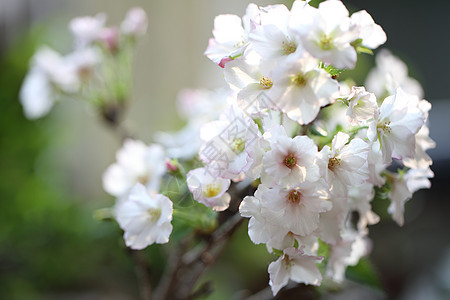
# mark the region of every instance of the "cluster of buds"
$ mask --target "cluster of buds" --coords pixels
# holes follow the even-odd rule
[[[145,34],[147,27],[147,15],[141,8],[132,8],[127,14],[120,27],[106,27],[106,14],[74,18],[69,25],[69,29],[73,36],[74,42],[74,49],[71,53],[63,55],[47,46],[39,48],[32,58],[31,68],[24,81],[20,94],[20,98],[26,118],[35,119],[42,117],[48,113],[56,102],[64,98],[73,98],[82,99],[99,108],[109,122],[115,122],[117,109],[113,107],[123,106],[130,96],[133,49],[137,38]]]

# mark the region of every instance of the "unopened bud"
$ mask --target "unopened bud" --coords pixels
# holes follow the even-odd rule
[[[117,28],[115,27],[110,27],[103,29],[100,36],[100,39],[111,53],[116,53],[119,47],[119,32]]]
[[[173,160],[167,159],[166,164],[167,169],[171,172],[175,173],[175,172],[179,171],[178,162],[175,160]]]

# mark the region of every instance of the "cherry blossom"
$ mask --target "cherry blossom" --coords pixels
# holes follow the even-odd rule
[[[326,276],[337,282],[342,282],[344,279],[347,266],[354,266],[359,262],[360,258],[368,254],[370,248],[370,244],[365,231],[359,232],[349,229],[347,229],[342,235],[342,240],[338,243],[332,246],[326,272]]]
[[[214,21],[214,28],[213,33],[214,37],[209,40],[208,46],[204,54],[214,62],[222,67],[224,67],[226,63],[243,54],[248,45],[248,33],[258,24],[259,8],[254,4],[250,4],[247,8],[246,12],[241,21],[241,18],[235,15],[230,14],[217,16]]]
[[[332,79],[330,74],[319,68],[317,59],[304,52],[301,57],[293,57],[286,61],[285,64],[278,68],[272,75],[273,85],[271,89],[273,101],[276,101],[277,107],[288,115],[288,117],[296,121],[301,124],[308,124],[316,118],[320,110],[320,108],[334,101],[338,96],[338,82]]]
[[[205,168],[198,168],[190,171],[187,175],[187,184],[189,189],[193,195],[193,199],[217,211],[222,211],[228,208],[231,197],[226,191],[227,191],[230,185],[230,179],[217,178],[213,177]]]
[[[121,25],[121,30],[124,34],[129,35],[140,36],[145,34],[147,30],[148,22],[147,15],[143,9],[139,7],[134,7],[128,11],[126,16]]]
[[[351,27],[357,27],[359,34],[358,38],[361,39],[361,45],[366,47],[370,49],[375,49],[386,42],[387,38],[385,33],[380,25],[376,24],[370,15],[367,11],[364,10],[353,13],[351,16]]]
[[[372,142],[379,138],[381,145],[381,150],[383,154],[383,162],[390,163],[393,157],[397,159],[413,158],[415,150],[415,135],[423,125],[425,120],[424,114],[419,108],[419,100],[417,96],[405,93],[401,88],[398,88],[395,95],[387,97],[383,102],[376,116],[375,120],[369,124],[369,129],[367,133],[368,137]]]
[[[376,67],[370,71],[367,77],[365,85],[368,91],[373,92],[379,99],[395,93],[398,87],[402,88],[405,92],[416,95],[421,99],[423,96],[423,89],[418,81],[408,76],[408,66],[396,56],[394,56],[388,49],[381,49],[376,56]]]
[[[309,137],[305,136],[298,136],[291,138],[287,136],[284,128],[280,126],[271,130],[264,135],[269,140],[271,149],[263,156],[263,169],[261,177],[262,183],[268,186],[278,185],[288,187],[292,187],[296,186],[300,183],[307,181],[313,182],[319,180],[319,168],[316,163],[318,154],[317,147]]]
[[[334,138],[330,147],[326,145],[321,151],[321,156],[324,162],[327,162],[327,167],[323,168],[325,171],[325,178],[330,185],[334,184],[338,182],[346,186],[360,185],[365,182],[368,178],[369,173],[367,163],[367,158],[369,149],[369,145],[361,139],[357,138],[354,139],[349,142],[349,135],[339,131]]]
[[[69,25],[70,30],[74,36],[76,45],[78,48],[82,48],[88,46],[93,43],[100,39],[104,26],[106,22],[106,14],[100,13],[93,17],[91,16],[79,17],[72,20]]]
[[[370,119],[374,117],[375,114],[378,107],[376,98],[374,94],[366,91],[364,87],[353,87],[350,93],[347,98],[348,104],[347,116],[350,122],[354,125],[361,124]]]
[[[298,249],[291,247],[284,250],[282,255],[274,262],[270,263],[268,270],[270,277],[269,283],[271,287],[274,297],[280,289],[286,285],[291,280],[300,283],[315,285],[320,285],[322,280],[322,276],[316,264],[322,261],[323,257],[312,256],[306,255],[302,249]]]
[[[149,146],[138,140],[126,139],[121,149],[117,151],[116,156],[117,162],[109,166],[103,175],[103,187],[105,191],[112,195],[120,198],[125,196],[136,183],[140,183],[146,186],[147,190],[158,192],[162,176],[166,173],[165,155],[162,146],[155,144]]]
[[[353,68],[356,62],[357,54],[351,43],[357,39],[359,35],[359,28],[352,26],[348,11],[340,0],[328,0],[319,4],[317,9],[311,6],[307,5],[302,9],[296,11],[291,18],[290,28],[300,37],[303,46],[309,53],[327,63],[339,68]]]
[[[413,193],[420,189],[426,188],[430,188],[431,184],[428,178],[432,178],[434,175],[430,168],[425,169],[409,169],[406,173],[402,174],[396,174],[391,178],[393,186],[389,194],[389,198],[391,199],[391,203],[387,211],[391,214],[393,219],[402,227],[404,223],[404,206],[407,201],[411,198]]]
[[[169,242],[169,237],[172,231],[172,220],[173,206],[170,199],[160,194],[150,195],[146,187],[138,182],[131,190],[129,195],[125,201],[119,202],[115,209],[115,216],[120,226],[124,231],[124,237],[126,245],[133,249],[142,249],[154,243],[162,244]]]
[[[233,105],[222,115],[219,120],[207,123],[201,128],[200,136],[202,140],[202,144],[199,154],[200,158],[207,166],[209,172],[223,178],[232,179],[237,179],[243,173],[250,169],[253,162],[247,151],[250,146],[260,135],[258,128],[254,121],[243,113],[240,109]]]

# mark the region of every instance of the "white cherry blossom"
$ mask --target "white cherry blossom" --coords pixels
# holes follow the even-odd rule
[[[273,85],[271,89],[271,95],[272,101],[276,101],[277,107],[288,115],[288,117],[296,121],[301,124],[308,124],[316,118],[320,110],[320,108],[334,101],[338,96],[338,91],[339,87],[337,81],[333,80],[327,72],[319,68],[317,60],[305,52],[300,57],[292,57],[276,70],[272,74]]]
[[[348,207],[350,211],[357,211],[359,215],[358,225],[358,229],[361,230],[365,229],[369,225],[373,225],[379,223],[380,217],[372,211],[371,202],[374,198],[375,194],[374,189],[374,185],[370,183],[365,183],[358,186],[354,186],[350,187],[348,192],[349,200]]]
[[[332,141],[331,148],[327,145],[323,147],[320,153],[323,162],[327,163],[327,167],[323,168],[327,182],[331,185],[339,183],[345,186],[350,186],[359,185],[365,182],[369,177],[369,172],[367,162],[367,158],[369,149],[369,145],[360,138],[354,138],[348,143],[350,136],[347,134],[339,131]]]
[[[378,99],[394,94],[397,88],[402,88],[405,92],[416,95],[420,98],[422,98],[424,94],[423,89],[418,81],[408,76],[408,68],[406,64],[396,56],[394,56],[388,49],[381,49],[376,56],[376,67],[370,71],[367,77],[365,85],[368,91],[375,93]]]
[[[270,92],[273,85],[273,81],[269,76],[269,72],[263,74],[258,65],[250,64],[244,60],[235,60],[226,64],[224,71],[224,78],[230,86],[237,94],[237,103],[239,107],[249,114],[257,114],[267,109],[275,109],[276,105]]]
[[[348,106],[347,112],[346,114],[348,118],[350,123],[354,125],[361,124],[370,119],[374,117],[378,107],[376,98],[374,94],[366,91],[364,87],[352,87],[351,93],[347,96]]]
[[[263,156],[263,169],[261,177],[262,183],[268,186],[272,186],[279,185],[285,187],[293,187],[303,182],[308,181],[313,182],[319,180],[319,168],[316,163],[318,152],[317,147],[309,137],[305,136],[297,136],[293,138],[288,137],[284,128],[280,126],[272,129],[264,134],[264,137],[269,140],[271,149]]]
[[[261,213],[264,218],[281,226],[286,228],[290,232],[296,235],[305,236],[310,234],[319,227],[319,214],[331,210],[332,204],[328,199],[327,186],[323,181],[318,181],[313,183],[306,182],[302,183],[295,187],[286,189],[276,186],[265,191],[261,196]]]
[[[345,271],[348,266],[355,266],[359,262],[360,258],[368,254],[370,250],[370,241],[367,237],[367,231],[362,231],[360,232],[348,229],[343,232],[341,241],[331,247],[331,251],[327,265],[326,276],[339,283],[343,281],[345,277]]]
[[[144,185],[137,183],[131,190],[129,195],[125,201],[119,202],[115,208],[115,216],[120,226],[124,231],[124,238],[127,246],[133,249],[142,249],[154,243],[162,244],[169,242],[169,237],[172,231],[172,225],[171,223],[173,211],[173,205],[170,199],[160,194],[150,195]]]
[[[269,188],[261,184],[255,192],[254,196],[246,196],[241,203],[239,210],[242,217],[250,218],[248,228],[248,234],[252,242],[256,244],[264,243],[269,247],[277,249],[283,249],[290,246],[293,246],[294,242],[292,238],[288,235],[289,231],[281,225],[266,219],[262,214],[262,199],[269,190]]]
[[[397,159],[413,158],[415,151],[415,136],[424,123],[425,118],[424,114],[419,108],[419,100],[417,96],[405,93],[401,88],[398,88],[395,95],[387,97],[383,102],[376,116],[375,120],[371,122],[367,133],[369,140],[374,141],[378,139],[380,140],[384,163],[390,163],[393,157]]]
[[[214,177],[204,168],[198,168],[188,172],[187,177],[187,184],[189,189],[193,195],[194,200],[198,201],[208,207],[210,207],[214,210],[218,211],[222,211],[228,208],[231,197],[226,191],[227,191],[230,185],[230,180],[221,178]]]
[[[226,63],[243,54],[248,45],[248,34],[258,24],[259,14],[259,8],[253,3],[248,6],[245,14],[242,19],[238,16],[229,14],[217,16],[214,21],[213,38],[210,39],[208,46],[204,54],[214,62],[223,68]]]
[[[353,68],[356,62],[357,54],[351,43],[357,39],[359,35],[359,28],[352,27],[348,11],[341,1],[335,0],[328,0],[319,4],[318,9],[308,5],[294,13],[291,18],[290,27],[300,37],[303,46],[310,54],[328,64],[330,64],[337,68]]]
[[[322,280],[322,276],[316,264],[322,261],[322,257],[306,255],[302,249],[298,249],[291,247],[284,250],[282,255],[274,262],[270,263],[268,270],[270,277],[269,283],[271,287],[274,296],[278,293],[281,288],[288,284],[289,280],[300,283],[315,285],[320,285]]]
[[[140,36],[144,35],[146,33],[148,24],[148,19],[147,15],[143,9],[139,7],[135,7],[130,9],[127,13],[125,18],[120,26],[121,30],[125,35]]]
[[[351,16],[351,27],[356,27],[359,33],[358,39],[361,39],[361,45],[366,47],[370,49],[375,49],[386,42],[387,38],[385,33],[381,26],[375,23],[373,19],[367,11],[363,10],[353,13]]]
[[[426,188],[430,188],[431,184],[428,178],[432,178],[434,175],[430,168],[425,169],[409,169],[406,173],[402,174],[396,174],[391,178],[393,187],[389,193],[389,198],[391,199],[391,203],[388,208],[388,212],[392,215],[392,218],[399,224],[397,225],[403,226],[404,222],[404,206],[407,201],[411,198],[413,193],[420,189]]]
[[[149,191],[158,191],[162,177],[166,171],[166,157],[162,146],[155,144],[148,146],[141,141],[137,140],[128,139],[124,141],[122,148],[117,151],[116,156],[117,162],[109,166],[103,175],[103,187],[105,191],[114,196],[121,198],[127,195],[131,188],[138,182],[146,186]]]
[[[402,161],[404,165],[410,168],[417,169],[425,169],[429,167],[432,163],[432,158],[425,152],[428,150],[436,147],[436,143],[430,138],[429,133],[429,129],[426,123],[428,116],[429,111],[431,108],[431,104],[425,100],[421,100],[419,103],[419,109],[424,113],[425,119],[425,123],[418,132],[415,137],[416,141],[415,149],[415,153],[413,158],[406,158]]]
[[[44,116],[50,111],[56,101],[53,98],[51,85],[46,74],[42,71],[36,68],[34,68],[28,72],[25,78],[20,91],[19,98],[23,108],[26,118],[31,119],[36,119],[40,118]]]
[[[101,38],[102,32],[104,28],[106,20],[106,14],[101,13],[94,16],[88,16],[75,18],[70,22],[69,27],[70,30],[74,36],[76,47],[80,48],[88,46],[97,41]]]
[[[207,123],[201,128],[200,136],[202,140],[202,144],[199,154],[201,160],[206,164],[206,168],[214,175],[224,178],[238,180],[242,174],[249,170],[253,163],[252,159],[247,151],[251,144],[257,140],[260,135],[258,127],[251,118],[244,114],[237,106],[233,105],[226,112],[222,114],[219,120]]]
[[[288,26],[291,14],[289,10],[283,5],[273,5],[261,9],[266,12],[261,14],[261,25],[256,28],[250,33],[249,38],[252,51],[253,49],[261,58],[261,64],[270,69],[273,68],[277,68],[277,65],[286,59],[302,52],[303,48],[300,46],[301,42],[297,35],[293,34]]]

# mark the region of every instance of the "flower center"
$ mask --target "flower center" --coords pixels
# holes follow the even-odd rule
[[[332,37],[329,36],[325,34],[324,34],[320,37],[319,44],[320,48],[323,50],[331,50],[333,48]]]
[[[292,154],[288,154],[284,159],[283,164],[290,169],[294,168],[297,164],[297,158]]]
[[[266,77],[263,76],[259,83],[262,88],[267,89],[271,88],[273,86],[273,82],[270,78]]]
[[[212,183],[213,184],[208,184],[204,190],[203,193],[205,197],[209,198],[217,196],[220,192],[220,186],[216,184]]]
[[[290,41],[283,41],[282,43],[282,47],[283,53],[284,55],[288,55],[295,52],[297,48],[297,46],[294,42]]]
[[[240,138],[234,138],[232,142],[230,146],[231,146],[232,150],[237,153],[241,153],[245,148],[245,140],[244,140]]]
[[[161,209],[159,208],[151,208],[147,210],[148,216],[151,221],[155,221],[159,219],[161,215]]]
[[[281,260],[286,264],[284,265],[288,268],[291,268],[292,264],[292,260],[289,256],[285,254],[283,259]]]
[[[329,159],[328,167],[330,170],[334,170],[336,167],[340,165],[341,159],[334,157]]]
[[[299,191],[295,190],[291,190],[288,195],[287,197],[289,201],[295,204],[298,204],[300,202],[301,198],[301,193]]]
[[[390,123],[392,122],[388,121],[383,122],[385,123],[378,123],[377,128],[382,129],[383,132],[386,133],[390,133],[392,129],[390,127]]]
[[[306,79],[304,75],[302,74],[297,74],[291,77],[291,82],[292,84],[297,86],[300,87],[304,86],[306,83]]]
[[[239,48],[243,47],[246,43],[243,37],[242,36],[242,40],[238,41],[237,43],[232,46],[235,48]]]
[[[137,181],[142,184],[145,185],[147,184],[150,178],[149,179],[149,174],[144,174],[146,175],[142,175],[137,178]]]

